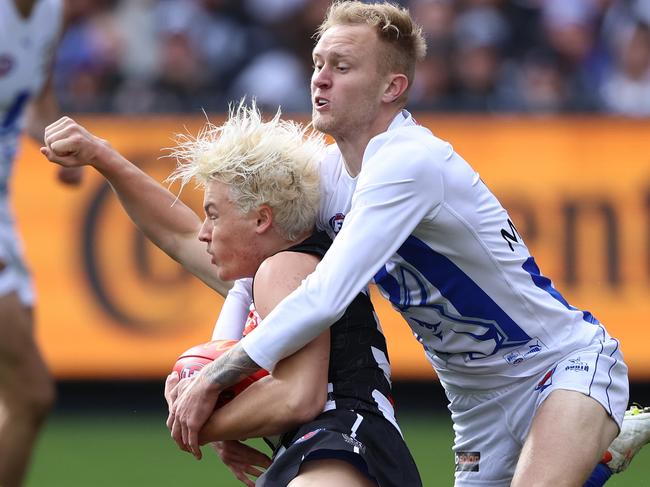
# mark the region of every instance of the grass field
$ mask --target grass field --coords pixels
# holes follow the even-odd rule
[[[113,415],[83,414],[55,414],[50,420],[39,443],[26,487],[144,487],[169,487],[206,485],[222,487],[241,486],[220,462],[216,456],[204,448],[204,460],[197,461],[187,454],[179,451],[168,435],[162,414],[133,412]],[[452,438],[451,425],[444,415],[430,417],[419,414],[403,414],[401,422],[407,441],[412,450],[426,486],[451,486],[453,482],[453,458],[450,450]],[[631,467],[623,474],[612,477],[607,487],[639,487],[650,486],[650,446],[636,457]]]

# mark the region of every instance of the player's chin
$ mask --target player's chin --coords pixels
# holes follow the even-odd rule
[[[234,279],[230,277],[232,273],[228,271],[228,269],[227,268],[216,263],[214,263],[217,267],[217,275],[219,279],[223,281],[227,281],[234,280]]]
[[[217,274],[218,278],[223,281],[234,281],[246,277],[248,277],[245,273],[236,271],[235,269],[231,269],[227,267],[218,266]]]
[[[312,114],[312,124],[315,129],[321,132],[325,133],[329,133],[333,125],[331,117],[314,111]]]

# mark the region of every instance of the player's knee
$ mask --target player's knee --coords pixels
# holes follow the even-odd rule
[[[52,376],[40,357],[36,348],[30,351],[28,347],[25,351],[28,355],[20,357],[15,368],[9,369],[3,366],[2,371],[3,378],[1,386],[3,390],[2,394],[10,405],[17,412],[14,414],[27,416],[34,421],[40,421],[45,418],[54,405],[56,397],[56,390]]]
[[[28,392],[22,396],[22,406],[24,414],[30,418],[30,420],[36,423],[40,423],[46,418],[53,407],[56,399],[56,391],[52,379],[43,377],[36,383],[34,383]]]

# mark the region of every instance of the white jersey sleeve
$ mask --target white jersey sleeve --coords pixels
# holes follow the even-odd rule
[[[434,218],[444,197],[441,171],[432,166],[443,164],[454,153],[450,145],[433,137],[427,129],[416,125],[384,132],[372,139],[364,154],[362,170],[352,200],[352,206],[334,243],[314,272],[292,293],[275,308],[256,330],[245,337],[241,343],[248,355],[261,367],[271,371],[278,361],[299,349],[319,335],[339,318],[356,295],[366,287],[374,275],[396,251],[422,220]]]
[[[212,336],[212,340],[238,340],[242,337],[250,306],[252,302],[252,278],[236,280],[233,287],[229,290],[214,328]]]

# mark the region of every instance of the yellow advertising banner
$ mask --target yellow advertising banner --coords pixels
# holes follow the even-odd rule
[[[572,305],[591,311],[621,343],[633,379],[650,380],[650,172],[650,121],[595,118],[434,117],[419,115],[418,121],[446,140],[481,173],[481,177],[505,205],[545,275],[549,277]],[[58,378],[163,378],[182,351],[209,338],[223,299],[187,273],[144,238],[131,223],[109,186],[93,169],[87,169],[82,187],[73,189],[55,183],[55,168],[39,155],[37,145],[25,139],[16,169],[11,196],[37,289],[37,335],[46,359]],[[206,118],[165,117],[161,118],[85,117],[79,120],[90,130],[108,141],[130,160],[161,182],[174,167],[161,148],[172,146],[174,133],[198,132]],[[373,296],[387,338],[395,379],[430,378],[434,375],[407,326],[382,298]],[[200,212],[201,191],[185,188],[182,199]],[[209,117],[218,123],[222,116]]]

